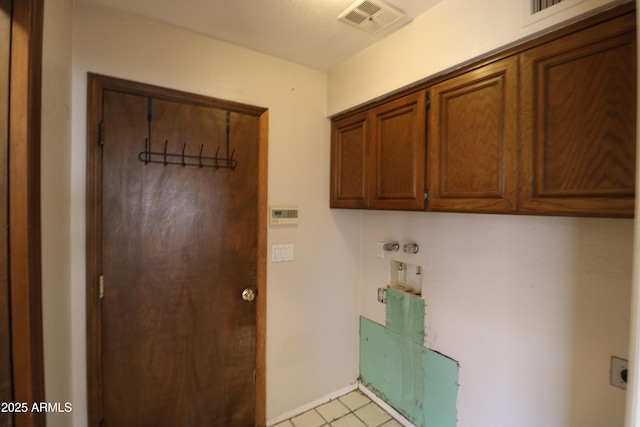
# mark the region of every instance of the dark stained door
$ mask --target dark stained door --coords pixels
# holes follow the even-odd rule
[[[115,91],[105,90],[103,100],[102,259],[104,290],[102,301],[102,400],[104,425],[110,427],[147,426],[222,426],[247,427],[256,425],[256,302],[242,299],[244,289],[255,290],[258,272],[258,171],[259,117],[210,107]],[[149,135],[150,151],[191,156],[215,157],[227,154],[227,141],[238,165],[236,169],[144,163],[138,158]],[[169,158],[173,161],[183,162],[181,157]],[[186,163],[200,161],[187,158]]]

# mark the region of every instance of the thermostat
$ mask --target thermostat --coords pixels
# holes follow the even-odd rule
[[[293,207],[273,206],[269,208],[269,217],[270,225],[287,225],[298,224],[298,207]]]

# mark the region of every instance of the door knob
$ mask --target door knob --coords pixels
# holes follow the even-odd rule
[[[242,299],[249,302],[254,300],[256,295],[255,294],[254,290],[250,288],[246,288],[242,293]]]

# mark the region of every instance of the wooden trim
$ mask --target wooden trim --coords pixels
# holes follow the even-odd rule
[[[11,16],[12,0],[0,0],[0,8],[4,13],[0,15],[0,41],[2,48],[0,52],[0,170],[4,171],[0,176],[0,224],[4,225],[0,229],[0,402],[7,402],[13,400],[11,352],[11,332],[9,286],[9,265],[8,230],[6,226],[8,222],[8,173],[6,173],[8,167],[9,93],[11,26]],[[0,426],[8,426],[13,424],[13,414],[0,412]]]
[[[375,100],[338,113],[331,116],[331,120],[338,120],[356,113],[364,111],[409,94],[425,90],[433,85],[476,69],[481,68],[489,64],[524,52],[528,50],[557,39],[616,18],[626,14],[635,13],[636,7],[634,0],[586,18],[540,36],[532,35],[533,39],[520,41],[521,43],[485,57],[478,58],[468,65],[462,65],[451,71],[445,71],[440,74],[433,75],[410,85],[410,87],[396,91]]]
[[[268,201],[267,194],[268,172],[268,124],[269,114],[266,110],[260,117],[259,155],[258,164],[259,170],[258,177],[259,181],[258,188],[258,241],[257,285],[258,293],[256,313],[256,426],[266,427],[266,313],[267,281],[266,277],[267,253],[267,221]]]
[[[175,90],[89,73],[88,78],[87,151],[87,208],[86,284],[87,346],[88,426],[99,426],[103,416],[101,378],[98,370],[102,363],[101,356],[101,303],[98,293],[97,280],[102,271],[101,198],[102,178],[102,156],[99,141],[100,126],[102,119],[103,94],[105,90],[120,91],[196,105],[225,109],[259,117],[259,163],[258,186],[258,240],[256,322],[256,426],[266,427],[266,286],[267,238],[267,221],[268,113],[267,109]]]
[[[44,378],[42,332],[41,289],[40,172],[40,125],[42,54],[43,0],[22,0],[13,2],[11,49],[11,75],[9,87],[10,98],[9,115],[9,215],[10,283],[14,400],[18,402],[35,402],[44,401]],[[15,414],[15,425],[19,427],[45,426],[45,413],[29,412]]]
[[[101,307],[97,284],[102,270],[101,262],[102,258],[101,253],[102,239],[100,223],[101,213],[101,162],[102,158],[99,146],[99,134],[102,106],[102,83],[90,75],[88,81],[87,169],[86,232],[86,316],[87,350],[88,418],[88,426],[99,426],[102,418],[102,377],[97,373],[102,365],[101,354]]]
[[[160,98],[168,101],[172,101],[194,105],[224,109],[235,112],[258,116],[268,110],[265,108],[252,106],[231,101],[222,100],[202,95],[162,87],[123,79],[115,78],[93,73],[88,73],[89,79],[93,81],[104,89],[120,92],[128,93],[151,97]]]

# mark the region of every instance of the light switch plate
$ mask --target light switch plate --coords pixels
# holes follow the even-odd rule
[[[272,255],[271,262],[278,262],[293,261],[294,257],[294,244],[279,244],[277,245],[272,245]]]

